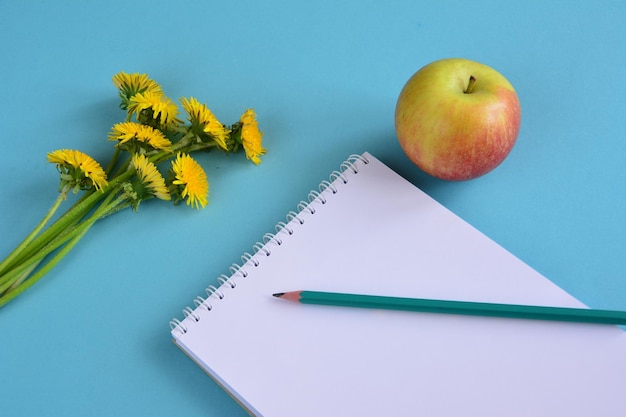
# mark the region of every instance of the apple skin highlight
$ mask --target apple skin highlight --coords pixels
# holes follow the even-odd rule
[[[398,139],[403,150],[412,162],[429,174],[438,178],[455,181],[466,180],[479,177],[493,170],[507,157],[516,141],[519,131],[521,119],[521,109],[518,97],[512,85],[500,73],[485,65],[465,59],[453,58],[436,61],[423,67],[408,80],[401,92],[396,105],[395,124]],[[471,92],[466,92],[470,76],[476,79]]]

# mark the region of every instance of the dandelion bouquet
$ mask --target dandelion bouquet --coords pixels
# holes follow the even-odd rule
[[[59,195],[46,215],[34,229],[0,264],[0,307],[4,305],[28,289],[48,272],[69,252],[97,221],[126,208],[138,209],[141,202],[153,198],[170,201],[176,204],[182,201],[197,209],[205,207],[208,202],[209,185],[205,171],[190,154],[215,149],[228,153],[244,151],[247,158],[257,165],[265,151],[262,145],[262,133],[259,129],[254,111],[247,109],[237,122],[229,126],[222,124],[208,108],[193,97],[179,99],[186,116],[186,122],[178,118],[179,107],[164,94],[159,84],[144,74],[120,72],[113,77],[113,83],[118,90],[121,101],[120,106],[126,113],[125,121],[114,125],[107,139],[115,143],[114,152],[105,170],[96,160],[78,150],[62,149],[50,152],[46,159],[56,166],[60,176]],[[67,211],[50,223],[57,210],[67,198],[69,193],[83,193]],[[163,176],[158,165],[170,161],[167,177]]]

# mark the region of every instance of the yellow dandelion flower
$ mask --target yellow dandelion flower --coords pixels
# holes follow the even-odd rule
[[[120,145],[123,145],[132,142],[139,142],[140,144],[144,144],[153,149],[166,150],[171,146],[171,142],[165,136],[162,132],[149,126],[133,122],[116,123],[109,134],[109,140],[118,140]]]
[[[246,155],[246,157],[254,163],[258,165],[261,161],[259,157],[267,152],[262,146],[262,139],[263,133],[259,130],[256,115],[253,109],[247,109],[240,118],[240,123],[242,124],[241,131],[241,139]]]
[[[119,91],[122,102],[121,107],[126,110],[127,108],[131,97],[138,93],[150,92],[157,94],[162,94],[162,89],[156,82],[149,78],[147,74],[141,74],[137,73],[129,74],[125,72],[119,72],[113,76],[112,80],[114,85]]]
[[[190,156],[184,153],[179,153],[174,161],[172,161],[172,170],[175,178],[172,182],[178,189],[182,198],[187,200],[187,204],[198,209],[201,207],[205,207],[208,202],[208,198],[209,186],[206,174],[200,165]]]
[[[132,158],[132,163],[136,170],[137,176],[147,193],[156,197],[162,200],[170,200],[171,196],[165,183],[165,180],[156,167],[154,163],[150,162],[146,156],[142,154],[135,154]]]
[[[219,148],[226,151],[227,147],[226,141],[231,130],[217,120],[215,115],[211,112],[205,104],[200,104],[196,98],[180,98],[182,106],[187,114],[187,118],[191,124],[191,129],[202,142],[208,139],[213,139]]]
[[[147,91],[159,93],[162,93],[161,87],[156,82],[149,78],[147,74],[141,74],[137,73],[129,74],[123,71],[114,75],[112,80],[115,87],[124,92],[131,92],[130,96],[134,95],[134,94]]]
[[[141,122],[157,128],[167,128],[180,122],[177,118],[178,110],[176,104],[162,94],[148,91],[136,94],[130,98],[128,108],[129,113],[135,114],[136,118]]]
[[[99,190],[108,185],[106,174],[100,164],[88,155],[76,150],[61,149],[48,153],[47,158],[48,162],[56,164],[61,176],[61,180],[63,185],[67,184],[74,188],[87,189],[93,187]]]

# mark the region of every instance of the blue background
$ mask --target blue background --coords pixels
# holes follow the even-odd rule
[[[198,295],[293,208],[350,154],[368,151],[582,301],[595,308],[626,309],[626,170],[626,77],[626,3],[619,1],[282,1],[4,1],[0,1],[0,122],[3,148],[0,169],[0,257],[4,257],[34,226],[57,196],[58,175],[45,154],[59,148],[77,148],[106,164],[113,148],[106,138],[111,126],[123,118],[111,77],[119,71],[149,73],[170,97],[195,96],[227,124],[236,121],[246,106],[256,108],[268,152],[258,167],[240,155],[207,154],[199,157],[211,184],[210,206],[200,211],[153,200],[142,205],[139,212],[125,211],[98,223],[65,260],[33,288],[0,311],[0,398],[3,416],[139,416],[242,416],[246,413],[171,342],[168,322]],[[466,57],[496,68],[515,85],[523,108],[519,140],[507,160],[491,174],[469,182],[451,183],[431,178],[412,165],[401,151],[394,133],[393,116],[395,101],[406,80],[423,65],[444,57]]]

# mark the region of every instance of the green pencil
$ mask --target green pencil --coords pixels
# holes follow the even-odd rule
[[[276,293],[272,296],[287,300],[307,304],[397,310],[434,313],[486,316],[495,317],[590,323],[620,325],[626,325],[626,311],[599,310],[589,309],[490,303],[409,298],[324,292],[310,291],[293,291],[291,292]]]

